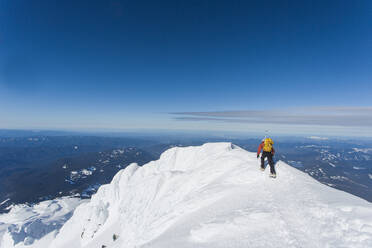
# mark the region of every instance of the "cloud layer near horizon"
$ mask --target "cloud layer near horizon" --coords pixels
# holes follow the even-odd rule
[[[294,108],[282,110],[257,110],[235,111],[223,111],[201,112],[181,112],[169,113],[175,116],[173,119],[187,121],[212,121],[232,123],[253,123],[274,124],[297,125],[337,126],[352,127],[372,127],[372,107],[310,107],[308,108]]]

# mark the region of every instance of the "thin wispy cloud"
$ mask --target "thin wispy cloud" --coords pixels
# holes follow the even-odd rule
[[[223,111],[201,112],[179,112],[171,113],[176,120],[189,121],[208,121],[217,122],[240,123],[251,123],[274,124],[297,125],[308,125],[331,126],[360,127],[372,127],[372,107],[310,107],[308,108],[294,108],[282,110],[257,110],[235,111]]]

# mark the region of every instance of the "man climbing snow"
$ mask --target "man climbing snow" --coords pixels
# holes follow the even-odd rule
[[[276,173],[274,165],[273,157],[275,153],[275,151],[273,145],[274,143],[272,139],[270,138],[264,138],[258,148],[257,155],[257,157],[258,159],[261,153],[261,149],[263,151],[261,157],[261,170],[264,171],[265,169],[264,165],[265,159],[266,157],[268,160],[268,162],[270,166],[270,176],[274,178],[276,177]]]

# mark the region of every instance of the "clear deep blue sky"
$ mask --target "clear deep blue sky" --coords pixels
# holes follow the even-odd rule
[[[372,101],[372,1],[276,1],[173,1],[100,1],[0,0],[0,128],[138,128],[243,130],[248,127],[259,131],[261,124],[242,121],[205,120],[213,111],[282,111],[291,108],[333,107],[364,108],[369,112]],[[187,112],[194,118],[178,118],[173,112]],[[207,112],[206,116],[196,118],[190,112]],[[278,124],[267,123],[265,127],[274,129]]]

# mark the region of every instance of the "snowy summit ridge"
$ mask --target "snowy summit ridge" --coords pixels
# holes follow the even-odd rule
[[[47,247],[59,248],[104,247],[110,248],[129,247],[148,247],[155,248],[178,247],[307,247],[372,247],[372,204],[357,197],[321,184],[309,176],[279,161],[277,167],[278,178],[274,179],[269,178],[267,168],[265,172],[260,172],[256,155],[229,143],[209,143],[196,147],[172,148],[163,153],[159,160],[151,162],[141,167],[133,164],[117,173],[110,184],[102,186],[89,202],[84,203],[77,207],[73,215],[63,226],[55,238]]]

